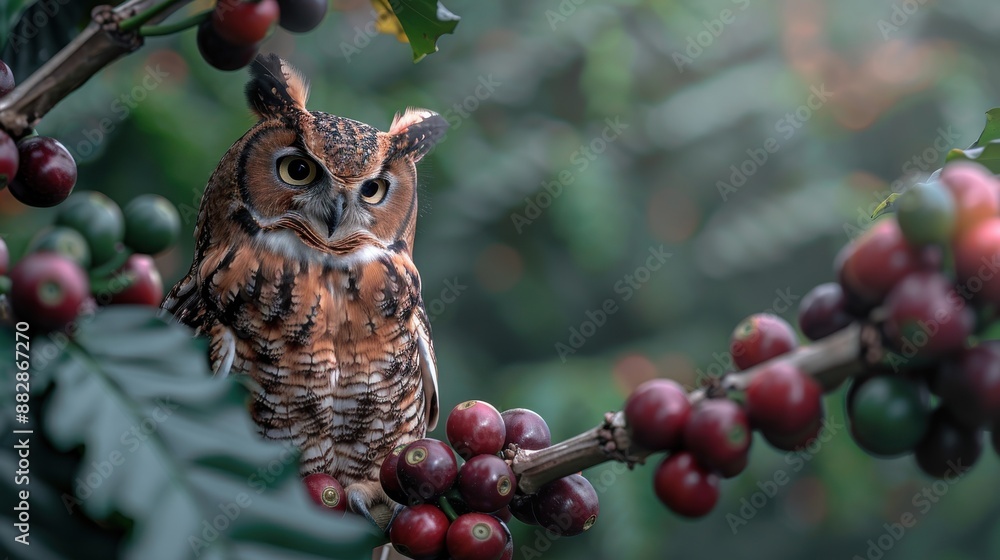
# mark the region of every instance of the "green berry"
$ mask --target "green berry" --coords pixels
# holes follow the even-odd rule
[[[180,235],[181,223],[180,217],[175,207],[167,200],[159,195],[150,194],[137,197],[124,208],[125,231],[124,244],[138,253],[152,255],[165,251],[176,243]]]
[[[906,240],[913,245],[917,246],[946,243],[950,240],[956,226],[956,210],[953,196],[937,182],[915,184],[900,196],[898,201],[897,220]]]
[[[91,265],[97,267],[109,261],[119,250],[124,234],[124,220],[121,210],[115,203],[102,193],[89,191],[73,194],[61,207],[56,219],[56,224],[72,228],[81,233],[88,243],[91,254]]]

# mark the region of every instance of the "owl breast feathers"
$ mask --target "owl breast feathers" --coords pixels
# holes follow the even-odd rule
[[[307,89],[304,79],[274,54],[254,61],[246,94],[259,122],[230,148],[211,177],[202,199],[196,232],[196,252],[189,272],[170,292],[162,307],[210,339],[211,365],[218,375],[243,374],[252,379],[256,390],[250,410],[264,437],[292,441],[302,450],[301,473],[328,472],[345,486],[352,509],[365,514],[375,504],[391,505],[378,484],[378,469],[384,457],[398,444],[418,439],[435,426],[438,416],[437,375],[428,319],[420,294],[420,278],[411,258],[417,209],[416,163],[443,137],[447,124],[441,116],[427,110],[411,109],[396,117],[387,133],[365,124],[305,108]]]

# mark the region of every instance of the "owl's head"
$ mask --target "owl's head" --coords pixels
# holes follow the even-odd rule
[[[391,247],[411,251],[417,210],[417,190],[416,163],[443,137],[448,123],[435,112],[412,108],[396,115],[387,133],[366,124],[306,108],[308,86],[303,77],[276,55],[259,56],[252,65],[246,92],[251,108],[261,120],[228,151],[205,191],[199,227],[212,227],[211,221],[218,220],[237,225],[240,231],[281,252],[315,251],[344,257],[369,247]],[[212,215],[208,210],[222,210],[226,215]]]

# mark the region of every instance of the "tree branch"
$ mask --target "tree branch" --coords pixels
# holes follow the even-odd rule
[[[506,454],[518,479],[518,488],[522,493],[533,494],[546,483],[608,461],[616,460],[632,466],[643,462],[651,452],[632,444],[629,430],[622,411],[606,413],[604,422],[594,428],[567,440],[541,450],[508,449]],[[770,364],[777,362],[790,363],[816,379],[827,393],[836,388],[845,380],[862,372],[868,364],[878,363],[883,352],[877,330],[870,324],[855,323],[831,336],[743,371],[728,374],[720,380],[723,388],[742,391],[756,374]],[[705,389],[699,389],[689,394],[689,401],[695,403],[705,398]]]
[[[156,4],[156,0],[130,0],[113,9],[108,6],[99,6],[93,10],[90,22],[84,30],[67,45],[7,95],[0,99],[0,126],[15,138],[23,137],[60,101],[113,61],[140,48],[144,42],[136,30],[127,33],[119,31],[119,25],[122,20],[133,17]],[[161,20],[191,0],[178,0],[168,6],[158,6],[160,11],[150,19],[151,23]]]

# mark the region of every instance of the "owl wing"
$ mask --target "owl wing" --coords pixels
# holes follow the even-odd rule
[[[436,360],[431,333],[430,322],[423,304],[422,299],[415,308],[415,312],[411,316],[412,332],[416,333],[419,356],[419,363],[425,400],[425,417],[427,424],[427,431],[431,431],[436,427],[439,417],[439,402]]]
[[[196,335],[201,334],[210,336],[209,358],[211,369],[217,376],[226,377],[231,369],[235,355],[235,336],[231,329],[220,323],[200,294],[199,283],[196,277],[196,273],[192,271],[174,286],[161,305],[162,309],[172,315],[178,321],[194,329]]]

